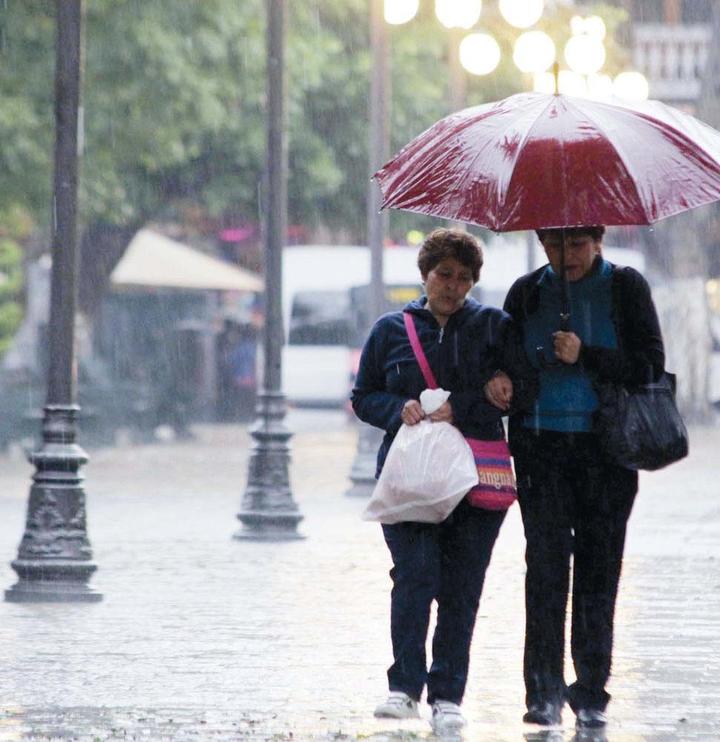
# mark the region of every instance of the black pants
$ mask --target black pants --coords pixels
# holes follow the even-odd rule
[[[571,434],[542,431],[537,434],[528,430],[513,442],[519,497],[526,539],[526,629],[524,665],[527,704],[549,701],[562,703],[567,699],[574,710],[581,708],[604,710],[610,697],[605,688],[611,669],[614,613],[626,531],[626,526],[637,490],[637,474],[602,461],[596,436],[588,433]],[[566,689],[563,673],[565,617],[569,584],[571,554],[573,563],[571,645],[576,681]]]
[[[394,661],[388,670],[389,690],[402,691],[418,701],[427,682],[427,703],[444,700],[460,704],[464,693],[468,673],[470,645],[485,574],[505,512],[487,511],[471,507],[464,499],[442,524],[431,524],[408,522],[383,526],[384,536],[392,556],[391,632]],[[437,600],[437,622],[432,645],[432,664],[428,674],[425,650],[432,600]]]

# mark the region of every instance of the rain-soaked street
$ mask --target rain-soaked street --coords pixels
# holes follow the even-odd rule
[[[3,667],[0,712],[0,740],[391,740],[432,739],[427,720],[398,722],[374,720],[371,709],[385,694],[385,671],[389,658],[389,560],[378,526],[359,520],[365,502],[344,496],[357,433],[340,413],[292,412],[287,421],[295,431],[291,475],[294,496],[305,518],[300,529],[307,539],[276,544],[232,540],[247,473],[248,434],[241,425],[197,426],[195,440],[93,450],[85,469],[90,537],[99,569],[91,584],[105,595],[101,603],[76,605],[0,604],[0,643]],[[691,457],[665,471],[641,475],[641,491],[631,520],[617,620],[615,661],[608,741],[717,740],[720,736],[720,510],[718,495],[720,427],[691,430]],[[566,708],[564,730],[541,736],[522,724],[523,538],[517,506],[506,521],[490,569],[476,629],[465,708],[469,721],[463,739],[484,741],[573,740],[574,717]],[[5,589],[16,581],[9,566],[21,537],[32,468],[21,457],[4,455],[0,462],[1,580]]]

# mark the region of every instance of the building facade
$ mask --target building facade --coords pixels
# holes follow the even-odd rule
[[[630,15],[629,33],[633,67],[644,74],[649,81],[650,97],[673,105],[695,114],[703,91],[703,81],[711,49],[713,34],[712,30],[713,8],[717,3],[712,0],[623,0],[622,4]]]

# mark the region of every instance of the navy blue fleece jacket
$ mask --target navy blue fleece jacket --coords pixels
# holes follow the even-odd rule
[[[465,436],[490,440],[503,439],[504,433],[501,418],[504,413],[486,401],[483,386],[499,368],[507,371],[514,382],[514,408],[520,408],[533,397],[535,385],[522,379],[526,372],[522,357],[518,357],[519,345],[513,338],[513,326],[509,315],[499,309],[482,305],[472,298],[467,298],[463,306],[449,318],[443,329],[426,307],[427,298],[423,296],[407,305],[403,310],[412,314],[421,344],[439,386],[451,392],[449,400],[452,407],[454,423]],[[417,398],[427,386],[413,352],[404,324],[402,312],[393,312],[382,316],[373,327],[362,351],[356,383],[351,398],[354,411],[361,420],[387,431],[378,454],[377,475],[381,469],[391,442],[401,425],[400,415],[405,402]]]

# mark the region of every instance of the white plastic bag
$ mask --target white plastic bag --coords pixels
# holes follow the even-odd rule
[[[468,491],[479,482],[472,451],[459,430],[449,423],[424,420],[412,426],[402,425],[391,446],[372,496],[362,517],[367,520],[389,524],[405,521],[438,523],[444,521]]]

